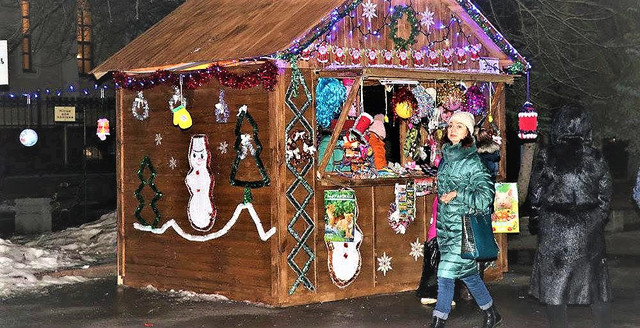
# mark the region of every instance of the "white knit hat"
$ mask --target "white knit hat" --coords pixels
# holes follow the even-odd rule
[[[467,127],[470,136],[474,136],[473,135],[475,124],[475,119],[472,113],[461,111],[456,111],[450,118],[448,122],[448,124],[455,121],[461,123]]]

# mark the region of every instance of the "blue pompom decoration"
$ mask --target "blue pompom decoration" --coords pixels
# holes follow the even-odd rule
[[[322,128],[328,128],[332,120],[336,114],[340,113],[341,108],[346,99],[346,88],[340,80],[333,78],[320,78],[316,90],[316,117],[317,125]]]

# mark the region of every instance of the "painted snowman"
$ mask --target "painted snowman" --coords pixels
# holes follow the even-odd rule
[[[216,215],[216,210],[212,201],[211,197],[214,185],[214,181],[210,172],[210,167],[211,155],[208,149],[208,143],[207,136],[203,134],[192,135],[188,154],[189,158],[190,170],[185,179],[185,183],[191,195],[189,200],[187,214],[192,227],[199,231],[207,231],[212,228]]]
[[[344,288],[351,284],[356,279],[360,272],[361,266],[361,259],[360,248],[363,238],[362,232],[356,223],[354,227],[353,238],[353,242],[327,242],[328,251],[328,264],[330,276],[334,283],[340,288]]]

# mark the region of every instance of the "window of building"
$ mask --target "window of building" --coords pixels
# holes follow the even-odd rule
[[[32,59],[30,27],[30,5],[29,0],[21,0],[21,9],[22,19],[21,23],[22,27],[22,33],[23,37],[22,42],[22,61],[23,71],[32,71]]]
[[[92,68],[91,30],[91,16],[89,10],[89,4],[87,0],[77,0],[77,60],[78,70],[80,74],[88,74]]]

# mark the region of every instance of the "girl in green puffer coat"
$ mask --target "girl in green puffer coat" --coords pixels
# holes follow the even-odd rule
[[[486,211],[493,202],[494,194],[494,188],[489,173],[479,157],[472,134],[474,129],[475,121],[473,115],[467,112],[457,112],[449,119],[446,135],[443,139],[442,151],[444,164],[440,165],[438,172],[438,194],[439,198],[438,209],[437,234],[438,242],[441,254],[438,271],[438,298],[430,328],[444,328],[450,311],[454,292],[455,279],[460,279],[465,283],[479,306],[484,312],[483,328],[490,328],[497,327],[501,322],[501,317],[496,310],[491,297],[479,274],[476,261],[461,258],[460,253],[462,234],[461,228],[463,215],[470,212]]]

